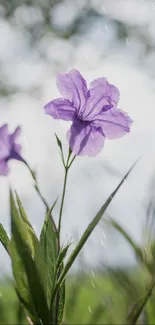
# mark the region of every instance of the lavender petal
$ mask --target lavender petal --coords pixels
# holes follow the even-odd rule
[[[44,110],[46,114],[50,115],[55,119],[60,119],[68,121],[73,120],[73,118],[75,114],[75,109],[70,101],[62,98],[58,98],[50,102],[44,106]]]
[[[96,115],[102,111],[106,111],[110,109],[115,105],[116,105],[119,99],[119,93],[118,89],[114,86],[109,84],[106,78],[98,78],[91,83],[90,95],[87,102],[86,108],[84,114],[84,118],[88,120],[92,120]]]
[[[103,147],[104,143],[104,139],[105,139],[100,128],[97,128],[86,122],[82,122],[82,121],[76,119],[67,133],[67,138],[69,142],[71,148],[75,155],[80,155],[95,156],[100,152]]]
[[[133,122],[131,118],[124,112],[121,110],[117,108],[113,108],[109,110],[101,113],[96,116],[93,123],[95,126],[99,126],[102,127],[103,133],[104,133],[106,138],[109,139],[115,139],[123,136],[127,133],[130,132],[130,128]]]
[[[88,95],[88,91],[86,82],[85,80],[80,73],[80,72],[74,69],[75,70],[72,70],[67,73],[59,73],[57,76],[57,86],[59,90],[61,95],[66,99],[67,99],[73,103],[73,106],[77,108],[77,110],[85,106],[87,99]]]
[[[9,167],[8,169],[7,162],[4,160],[0,160],[0,175],[5,176],[7,176],[9,172]]]

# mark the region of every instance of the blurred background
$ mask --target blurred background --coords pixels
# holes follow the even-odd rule
[[[67,151],[66,131],[69,126],[68,122],[57,121],[44,114],[43,106],[59,95],[55,82],[56,72],[78,69],[89,84],[93,79],[103,76],[120,89],[120,108],[127,112],[134,121],[131,133],[119,140],[107,141],[101,153],[96,158],[78,157],[72,166],[69,177],[63,217],[62,242],[76,241],[80,236],[89,222],[135,160],[141,155],[140,161],[113,201],[108,209],[107,216],[111,217],[123,227],[138,245],[144,248],[149,236],[152,244],[154,238],[155,186],[155,60],[155,0],[60,0],[1,0],[0,9],[0,125],[7,122],[11,132],[18,125],[22,126],[21,142],[23,156],[37,173],[40,189],[50,206],[62,194],[63,170],[58,148],[55,140],[54,131],[61,139],[66,153]],[[133,250],[120,231],[106,222],[101,222],[89,240],[74,266],[69,280],[66,310],[67,323],[93,323],[121,323],[131,301],[136,298],[145,287],[146,272],[139,266]],[[0,221],[10,233],[9,198],[9,185],[16,189],[34,227],[39,235],[45,214],[45,209],[36,192],[30,173],[20,162],[12,161],[10,165],[10,173],[8,178],[0,177]],[[4,250],[0,246],[0,274],[1,278],[0,297],[0,323],[14,324],[21,321],[23,312],[16,299],[14,291],[11,287],[11,264]],[[140,322],[154,324],[153,300]],[[75,312],[70,312],[70,304],[74,297]],[[10,316],[2,307],[10,303]],[[56,221],[59,207],[59,201],[53,215]],[[118,306],[124,303],[124,309],[119,310]],[[113,308],[113,316],[111,313],[109,308]],[[82,294],[80,290],[82,282]]]

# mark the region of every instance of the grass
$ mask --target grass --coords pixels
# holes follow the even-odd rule
[[[68,277],[66,288],[66,301],[64,323],[65,324],[123,324],[133,304],[137,302],[137,300],[145,291],[149,278],[148,273],[143,269],[133,270],[129,271],[119,269],[121,270],[112,270],[102,273],[96,272],[96,276],[89,274],[79,274]],[[27,324],[24,312],[19,303],[17,298],[11,281],[2,281],[0,284],[0,324]],[[140,320],[138,324],[155,324],[155,311],[154,307],[155,303],[155,295],[152,295]]]
[[[116,324],[123,324],[127,316],[129,310],[130,304],[137,301],[139,294],[145,290],[144,282],[145,283],[144,279],[146,276],[145,272],[140,275],[139,271],[135,272],[128,272],[120,270],[116,272],[108,272],[104,274],[99,274],[95,277],[89,276],[78,276],[76,280],[74,277],[68,279],[67,291],[66,314],[66,322],[69,324]],[[143,282],[142,280],[143,275]]]
[[[25,320],[25,314],[17,298],[16,293],[13,286],[12,282],[9,280],[5,280],[0,283],[0,324],[21,324],[19,323],[27,324],[27,322]]]

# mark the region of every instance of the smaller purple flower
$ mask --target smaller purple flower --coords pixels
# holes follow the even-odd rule
[[[130,132],[130,127],[133,122],[129,116],[123,111],[117,108],[117,106],[119,99],[119,90],[113,85],[109,84],[106,78],[99,78],[93,81],[90,85],[90,89],[88,89],[85,79],[82,76],[78,70],[72,70],[67,73],[59,73],[57,76],[57,86],[62,96],[61,98],[55,99],[44,106],[45,113],[50,115],[55,119],[61,119],[67,121],[72,121],[71,127],[67,133],[67,137],[70,146],[75,155],[83,155],[94,156],[100,152],[104,144],[105,138],[110,139],[115,139],[121,137]]]
[[[20,134],[20,127],[17,127],[15,131],[11,134],[9,134],[7,124],[5,124],[1,127],[0,128],[0,175],[2,175],[7,176],[9,172],[8,163],[8,162],[10,159],[14,159],[19,160],[24,162],[23,158],[20,155],[21,150],[21,146],[17,143],[16,142],[17,139]]]

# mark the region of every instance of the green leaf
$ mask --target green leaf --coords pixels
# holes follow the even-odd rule
[[[59,242],[58,237],[57,230],[53,221],[51,217],[52,212],[57,200],[56,200],[51,208],[47,213],[40,237],[40,243],[42,252],[42,256],[44,265],[44,285],[49,308],[51,305],[51,300],[56,280],[57,280],[57,276],[60,270],[60,266],[63,267],[63,258],[67,252],[69,245],[67,246],[59,253]],[[65,299],[65,284],[64,282],[62,286],[61,286],[52,308],[50,319],[51,323],[61,324],[63,314]]]
[[[35,310],[32,309],[35,308],[31,306],[33,305],[29,306],[29,305],[25,299],[23,299],[23,297],[18,290],[16,286],[15,289],[15,290],[18,298],[21,304],[26,311],[26,318],[28,317],[33,323],[34,325],[37,320],[39,321],[37,317],[37,315],[35,315]],[[31,300],[31,297],[29,297],[29,300]],[[22,293],[23,295],[23,291],[22,289]]]
[[[33,316],[38,324],[45,323],[43,324],[48,324],[49,318],[49,312],[46,300],[43,284],[41,278],[39,267],[41,265],[37,265],[37,261],[32,247],[29,240],[30,236],[30,229],[26,225],[26,224],[20,216],[15,204],[12,193],[10,193],[11,219],[12,232],[11,247],[11,252],[13,272],[16,283],[18,293],[23,301],[23,303]]]
[[[60,285],[59,294],[58,309],[57,324],[58,325],[60,325],[62,323],[63,317],[64,308],[65,302],[65,280],[61,286]]]
[[[50,320],[52,324],[54,324],[58,325],[62,323],[64,309],[65,301],[65,280],[60,287],[58,291],[53,302],[50,307]],[[57,280],[60,275],[60,274],[62,271],[64,266],[63,263],[62,263],[60,267],[56,269],[56,278]]]
[[[127,319],[126,324],[132,324],[132,325],[136,324],[139,317],[147,303],[152,294],[152,292],[155,286],[155,282],[152,282],[148,289],[143,297],[138,300],[136,304],[133,305],[135,306],[133,306],[131,311]]]
[[[7,234],[7,233],[4,228],[2,224],[0,222],[0,241],[5,249],[10,256],[9,250],[10,240]]]
[[[101,314],[103,319],[103,314],[106,313],[106,307],[103,303],[102,301],[98,303],[91,317],[90,316],[89,324],[93,324],[92,325],[96,324],[100,321],[101,317]]]
[[[56,277],[56,273],[55,275],[59,248],[59,245],[57,233],[54,222],[53,221],[51,217],[51,214],[54,207],[56,203],[56,200],[53,205],[46,215],[44,224],[41,232],[40,239],[40,243],[42,254],[42,258],[44,266],[44,284],[47,302],[48,302],[48,306],[50,307],[51,302],[51,298],[53,290],[53,287],[55,283]]]
[[[25,308],[30,315],[34,315],[35,315],[35,316],[35,321],[38,321],[37,315],[36,315],[35,314],[35,310],[32,299],[29,289],[29,286],[27,277],[22,259],[18,251],[18,245],[16,239],[14,238],[15,234],[12,228],[12,236],[10,246],[13,273],[15,281],[16,286],[16,290],[18,297]],[[10,198],[11,212],[12,220],[16,214],[18,219],[19,217],[18,212],[16,208],[12,194],[13,193],[10,193]]]
[[[121,293],[126,296],[126,302],[128,302],[128,304],[133,303],[133,301],[137,300],[137,299],[142,291],[142,289],[137,280],[129,270],[129,272],[125,269],[124,271],[121,266],[119,269],[118,267],[115,269],[111,268],[107,268],[108,274],[109,274],[112,281],[117,287],[120,293],[121,295]]]
[[[24,228],[27,229],[27,242],[29,245],[33,259],[35,259],[43,282],[44,279],[44,272],[43,274],[44,269],[44,265],[42,260],[42,256],[40,246],[40,244],[33,228],[30,222],[29,221],[25,211],[21,202],[16,192],[16,198],[19,210],[19,213],[22,220],[24,224]]]
[[[59,147],[62,152],[62,143],[60,139],[59,138],[55,132],[55,134],[56,140]]]
[[[86,242],[89,237],[101,219],[104,213],[108,207],[114,197],[119,189],[126,179],[136,164],[139,159],[132,165],[132,166],[119,184],[106,201],[100,209],[94,218],[90,223],[86,229],[77,245],[70,256],[61,274],[57,283],[53,294],[53,299],[58,289],[63,282],[67,274],[76,258]]]
[[[135,244],[133,239],[131,237],[127,232],[127,231],[124,230],[120,224],[113,219],[111,218],[109,218],[105,221],[111,224],[126,240],[130,245],[133,249],[135,253],[135,255],[141,260],[139,261],[143,261],[142,252],[141,253],[141,248]]]
[[[70,246],[70,244],[69,244],[65,247],[60,249],[60,250],[57,261],[56,267],[58,268],[62,265],[67,254],[68,250]]]
[[[27,241],[29,244],[30,249],[33,257],[34,258],[36,259],[38,264],[41,263],[41,255],[38,238],[37,237],[33,228],[29,221],[25,211],[21,202],[16,192],[15,191],[17,203],[19,209],[19,213],[21,218],[22,219],[24,228],[27,229],[26,236],[27,234]],[[41,265],[40,266],[41,268]],[[41,269],[40,270],[41,272]]]
[[[55,134],[56,140],[59,148],[60,148],[61,157],[63,164],[64,168],[65,167],[65,163],[63,151],[62,144],[61,140],[59,139],[56,133]]]

